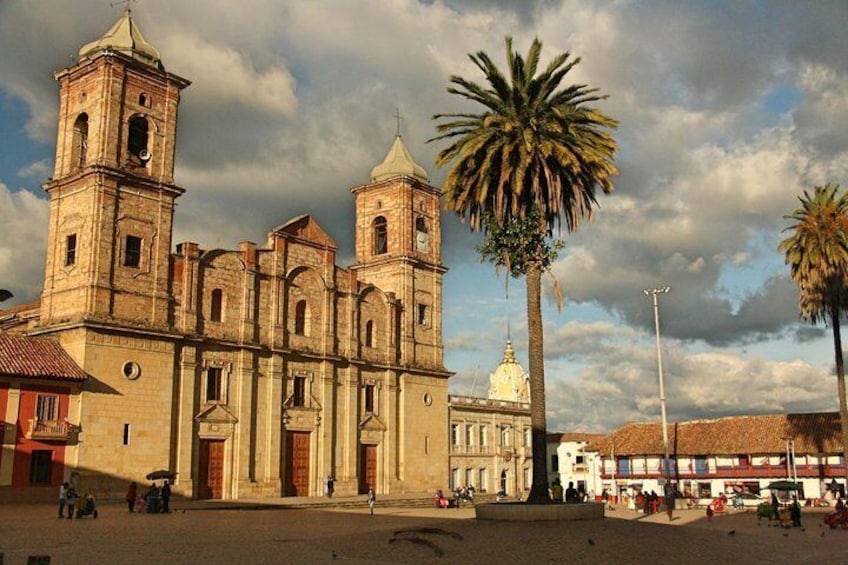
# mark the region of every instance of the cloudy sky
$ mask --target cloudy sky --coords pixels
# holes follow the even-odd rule
[[[794,1],[377,0],[207,1],[139,0],[130,6],[146,39],[160,50],[167,70],[194,81],[181,100],[176,178],[188,191],[180,198],[173,241],[198,241],[202,247],[236,247],[240,240],[263,242],[269,229],[300,213],[310,213],[338,241],[341,265],[352,263],[353,201],[348,188],[366,182],[371,168],[382,160],[395,135],[394,109],[400,108],[402,138],[437,186],[446,173],[434,167],[433,114],[469,109],[445,90],[451,74],[481,80],[466,54],[483,49],[503,66],[505,35],[524,53],[535,36],[544,41],[544,59],[566,50],[583,58],[566,82],[586,83],[611,96],[600,108],[619,121],[616,193],[602,198],[595,220],[566,235],[566,250],[552,270],[567,301],[558,313],[549,279],[546,283],[545,335],[549,430],[606,432],[629,420],[659,420],[656,347],[652,303],[642,289],[671,285],[671,292],[659,298],[668,418],[683,419],[788,411],[836,410],[836,391],[830,330],[799,322],[796,291],[776,247],[800,192],[828,181],[848,187],[848,3],[841,0]],[[52,175],[58,100],[52,72],[71,63],[80,46],[101,36],[122,13],[103,0],[0,0],[0,284],[17,295],[4,307],[36,299],[42,283],[48,207],[39,185]],[[446,211],[443,218],[446,266],[444,338],[452,393],[486,395],[489,375],[501,359],[508,323],[521,361],[527,366],[523,281],[501,279],[474,254],[480,239]]]

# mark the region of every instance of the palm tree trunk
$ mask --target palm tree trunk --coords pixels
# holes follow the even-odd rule
[[[833,331],[836,362],[837,382],[838,390],[839,410],[841,425],[843,456],[843,469],[846,476],[846,482],[848,482],[848,403],[846,396],[843,353],[841,343],[839,313],[838,309],[831,312],[831,320]]]
[[[541,309],[541,284],[542,268],[540,263],[532,262],[527,265],[526,280],[530,388],[530,410],[531,414],[533,478],[531,490],[527,502],[533,504],[551,503],[548,491],[546,425],[546,415],[542,316]]]

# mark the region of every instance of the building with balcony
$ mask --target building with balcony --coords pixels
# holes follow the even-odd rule
[[[88,377],[56,341],[52,339],[0,334],[0,404],[2,448],[0,452],[0,488],[9,487],[13,489],[57,487],[65,478],[66,466],[73,466],[78,455],[78,443],[81,389]],[[54,489],[50,488],[50,494],[55,495]]]
[[[525,496],[532,486],[532,439],[530,417],[529,377],[515,358],[511,343],[507,342],[503,360],[490,377],[490,386],[487,398],[455,395],[449,395],[449,467],[449,490],[462,486],[472,486],[480,493],[492,493],[503,492],[510,496]]]

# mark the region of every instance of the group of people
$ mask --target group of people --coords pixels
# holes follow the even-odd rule
[[[133,482],[129,485],[125,499],[128,505],[128,512],[151,513],[170,513],[169,503],[171,494],[171,488],[168,480],[166,478],[161,487],[157,486],[155,480],[144,495],[139,494],[137,482]]]
[[[80,498],[74,483],[64,482],[60,485],[58,511],[58,518],[62,518],[73,519],[74,516],[79,517],[90,514],[95,513],[95,500],[92,492],[87,492]],[[67,510],[67,515],[64,514]]]
[[[594,500],[594,495],[591,493],[586,493],[582,487],[575,488],[573,481],[569,481],[567,489],[563,489],[560,479],[555,479],[551,484],[549,491],[549,496],[553,502],[558,503],[564,502],[567,503],[573,503],[590,502]]]

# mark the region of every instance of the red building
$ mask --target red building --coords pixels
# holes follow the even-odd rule
[[[28,500],[42,491],[51,491],[66,479],[66,461],[74,454],[79,428],[73,423],[78,422],[81,387],[87,376],[54,339],[0,334],[0,410],[2,430],[2,450],[0,454],[0,495],[5,499],[14,499],[16,494],[24,494]]]

